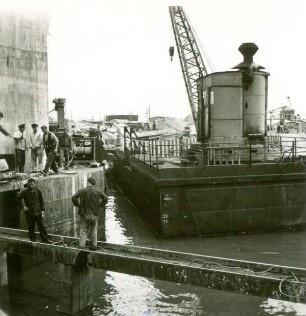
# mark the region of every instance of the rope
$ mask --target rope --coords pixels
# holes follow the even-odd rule
[[[263,271],[259,271],[257,272],[250,269],[233,266],[228,266],[224,265],[214,262],[207,262],[201,259],[197,258],[195,258],[190,262],[189,266],[190,266],[195,262],[199,262],[203,263],[202,268],[210,269],[212,264],[213,265],[220,266],[224,268],[235,269],[237,269],[249,272],[255,274],[255,275],[264,274],[274,269],[278,269],[280,267],[274,266],[270,267],[267,269]],[[305,298],[306,296],[300,296],[297,294],[294,296],[284,293],[282,289],[282,285],[285,280],[292,280],[292,279],[297,282],[300,282],[299,278],[294,274],[294,272],[287,268],[282,268],[290,274],[290,276],[286,276],[282,278],[279,284],[278,289],[279,287],[279,292],[284,296],[291,298],[297,299],[298,298]]]

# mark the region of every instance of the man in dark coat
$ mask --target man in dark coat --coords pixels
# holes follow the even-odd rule
[[[43,145],[47,156],[47,160],[44,168],[42,172],[44,176],[47,176],[50,167],[51,168],[56,176],[58,173],[58,168],[56,164],[56,156],[58,144],[58,139],[55,134],[50,131],[48,131],[47,125],[43,125],[42,124],[41,129],[43,133]]]
[[[90,129],[89,133],[89,137],[93,137],[95,138],[94,143],[95,155],[95,159],[100,165],[104,165],[105,164],[104,161],[109,159],[108,154],[104,147],[104,143],[102,137],[102,133],[100,127],[100,125],[98,125],[96,130],[92,128]]]
[[[87,187],[81,189],[72,196],[72,201],[74,205],[79,208],[78,212],[80,220],[80,232],[79,247],[84,249],[86,245],[87,236],[89,238],[91,243],[90,248],[92,250],[97,250],[97,237],[98,215],[98,211],[99,207],[105,207],[108,200],[108,197],[100,190],[95,187],[96,183],[95,179],[90,177],[87,181]]]
[[[68,134],[68,130],[66,127],[62,135],[60,136],[59,137],[59,144],[60,162],[60,167],[63,167],[63,158],[64,160],[65,166],[64,164],[65,169],[68,169],[69,165],[69,161],[70,155],[72,151],[72,139],[70,135]]]
[[[35,228],[35,224],[36,222],[40,235],[41,241],[44,243],[52,243],[46,231],[45,227],[43,223],[43,212],[45,211],[44,202],[41,191],[35,187],[35,179],[30,178],[27,183],[27,188],[19,193],[17,197],[19,208],[24,210],[28,227],[29,237],[31,241],[36,241]]]

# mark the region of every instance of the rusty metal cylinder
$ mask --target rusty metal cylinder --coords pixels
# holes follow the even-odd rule
[[[254,72],[252,75],[252,82],[247,90],[243,88],[243,136],[246,137],[251,134],[259,134],[264,135],[266,132],[266,124],[267,102],[267,97],[268,77],[267,73],[263,72]]]

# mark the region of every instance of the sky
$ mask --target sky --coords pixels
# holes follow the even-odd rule
[[[182,5],[198,38],[198,43],[206,51],[201,55],[209,57],[214,66],[214,71],[228,71],[243,60],[237,48],[244,42],[254,42],[260,48],[254,57],[255,62],[265,67],[269,74],[269,87],[268,108],[272,109],[291,104],[298,114],[302,115],[306,113],[305,79],[306,69],[305,62],[306,46],[303,34],[306,29],[306,0],[213,0],[191,0],[185,1],[147,0],[52,0],[49,7],[51,14],[48,42],[49,74],[49,108],[53,108],[52,100],[59,97],[66,98],[66,116],[75,119],[103,119],[106,114],[138,114],[142,119],[149,106],[151,116],[171,116],[183,118],[191,113],[177,52],[171,63],[168,51],[170,46],[175,46],[168,5]]]

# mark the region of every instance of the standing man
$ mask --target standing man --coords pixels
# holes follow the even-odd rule
[[[107,152],[104,147],[104,143],[102,138],[102,134],[101,125],[99,124],[95,133],[96,137],[95,135],[96,142],[95,140],[96,152],[96,159],[100,164],[101,165],[105,165],[105,161],[109,160],[109,157]]]
[[[153,125],[152,126],[153,130],[156,130],[156,123],[154,119],[153,121]]]
[[[44,176],[47,176],[50,167],[53,170],[55,175],[58,175],[58,168],[56,164],[56,156],[58,144],[58,139],[55,135],[55,134],[50,131],[48,131],[48,129],[46,125],[42,125],[41,128],[43,132],[43,146],[44,146],[47,157],[46,165],[45,166],[42,172]]]
[[[179,139],[179,147],[180,153],[179,153],[181,157],[183,154],[184,149],[185,151],[185,144],[183,136],[182,135]]]
[[[6,131],[6,130],[0,123],[0,132],[4,134],[5,136],[10,137],[11,137],[10,133]],[[4,116],[4,115],[2,111],[0,111],[0,121]]]
[[[41,191],[35,187],[35,179],[30,178],[27,183],[27,188],[18,194],[17,199],[19,206],[19,208],[24,210],[28,227],[28,231],[30,240],[36,242],[35,227],[35,223],[36,223],[40,234],[41,242],[46,243],[52,243],[46,231],[45,227],[43,223],[42,215],[45,210],[43,197]]]
[[[31,124],[33,130],[30,135],[30,139],[31,157],[31,164],[32,172],[42,172],[42,168],[43,168],[42,164],[43,156],[43,134],[39,131],[38,130],[38,125],[35,123]],[[38,166],[37,163],[37,159],[38,161]]]
[[[15,141],[15,152],[16,162],[17,172],[24,173],[25,159],[25,151],[28,151],[27,142],[24,136],[25,126],[25,124],[20,124],[18,127],[19,129],[20,130],[15,132],[13,137]]]
[[[63,157],[65,160],[64,164],[66,170],[67,168],[68,170],[69,164],[70,153],[72,152],[72,141],[71,137],[68,133],[68,129],[66,127],[64,131],[64,132],[59,138],[59,144],[60,162],[60,167],[63,167]]]
[[[79,248],[85,249],[87,237],[89,238],[91,243],[90,250],[97,250],[97,227],[98,211],[99,207],[105,207],[105,206],[109,198],[100,190],[95,187],[96,183],[95,179],[90,177],[87,181],[87,187],[80,190],[72,196],[72,201],[74,205],[79,208],[78,211],[80,222],[80,231]]]

